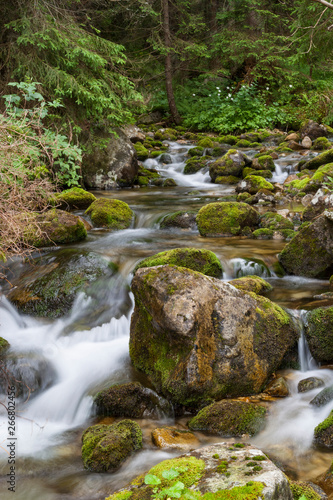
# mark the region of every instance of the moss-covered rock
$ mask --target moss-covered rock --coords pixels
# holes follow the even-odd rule
[[[269,170],[257,170],[251,167],[245,167],[243,171],[243,178],[244,178],[250,175],[255,175],[263,177],[266,179],[271,179],[273,175],[271,171]]]
[[[225,135],[217,138],[218,142],[227,144],[231,145],[235,145],[238,140],[239,139],[235,136],[231,135]]]
[[[236,443],[232,445],[225,443],[220,443],[212,446],[198,449],[194,452],[161,462],[150,469],[146,475],[142,475],[136,478],[124,489],[109,496],[106,500],[152,500],[158,496],[158,498],[171,498],[207,500],[293,500],[287,477],[258,449],[248,444]]]
[[[314,142],[311,148],[313,150],[318,151],[322,151],[327,150],[332,148],[332,143],[325,137],[318,137]]]
[[[272,172],[275,171],[275,165],[272,157],[271,156],[266,154],[254,159],[252,163],[252,168],[253,168],[257,170],[268,170]]]
[[[212,404],[204,408],[193,418],[189,421],[188,425],[191,430],[198,431],[202,431],[220,435],[225,437],[229,437],[233,436],[240,437],[244,434],[248,434],[253,435],[259,432],[265,426],[265,421],[266,409],[258,405],[240,401],[231,401],[223,400]]]
[[[246,202],[250,199],[252,198],[252,194],[251,196],[250,193],[244,192],[243,193],[239,193],[236,198],[237,202]]]
[[[145,146],[140,142],[136,142],[134,145],[134,147],[136,151],[138,160],[142,161],[146,160],[149,156],[149,153]]]
[[[299,230],[293,238],[279,255],[279,261],[288,273],[316,278],[329,277],[333,268],[333,251],[332,247],[333,241],[333,222],[331,219],[331,212],[326,211],[313,222]]]
[[[257,294],[261,295],[268,292],[272,290],[273,288],[269,283],[259,276],[255,276],[247,275],[248,276],[238,278],[228,282],[239,289],[245,291],[253,292]]]
[[[17,281],[12,282],[15,286],[9,292],[8,297],[22,313],[53,318],[60,317],[69,312],[78,293],[87,290],[87,287],[102,277],[106,278],[111,276],[114,271],[114,265],[96,253],[84,251],[79,252],[74,249],[64,249],[56,253],[36,259],[33,266],[18,277]]]
[[[163,182],[162,186],[165,187],[172,187],[177,186],[177,185],[176,181],[172,178],[166,178]]]
[[[250,394],[260,391],[270,375],[279,365],[286,351],[295,343],[298,336],[293,322],[286,312],[266,298],[237,289],[229,284],[188,269],[172,266],[161,266],[153,268],[139,269],[132,280],[132,288],[135,298],[135,308],[131,321],[130,344],[130,356],[135,367],[147,374],[157,390],[178,406],[183,405],[192,409],[212,399]]]
[[[317,377],[309,377],[301,380],[298,384],[297,388],[299,393],[307,392],[320,387],[324,386],[324,382],[321,378]]]
[[[260,176],[256,175],[250,175],[246,177],[241,181],[240,181],[236,188],[236,192],[247,192],[251,194],[255,194],[259,191],[264,189],[265,190],[274,191],[274,186],[268,181],[264,178]]]
[[[193,157],[186,160],[183,174],[193,174],[206,167],[208,163],[211,158],[210,156],[203,156],[201,157],[197,156],[193,156]]]
[[[88,208],[91,203],[96,200],[96,197],[91,193],[83,189],[76,187],[70,189],[62,191],[61,193],[56,193],[51,201],[62,209],[66,210],[77,209],[84,209]]]
[[[198,146],[204,148],[213,148],[214,146],[214,144],[211,138],[210,137],[206,137],[198,141]]]
[[[274,235],[274,231],[268,228],[260,228],[253,231],[252,236],[255,239],[267,240],[272,239]]]
[[[314,430],[314,442],[318,445],[322,446],[326,448],[333,448],[333,409],[327,418],[317,426]]]
[[[76,242],[85,239],[87,235],[87,231],[83,222],[81,219],[73,214],[57,209],[52,209],[43,213],[29,213],[26,218],[26,225],[23,231],[23,240],[28,244],[38,248],[46,246]]]
[[[10,346],[9,342],[5,339],[2,337],[0,337],[0,359],[5,355],[8,350]]]
[[[206,205],[199,210],[197,217],[197,222],[199,231],[202,236],[222,236],[237,235],[241,233],[242,229],[247,226],[251,227],[256,227],[259,223],[260,218],[259,214],[256,210],[245,203],[231,202],[217,202]]]
[[[263,228],[267,228],[275,231],[279,230],[288,229],[294,229],[294,225],[293,222],[280,214],[273,212],[267,212],[262,216],[261,217],[260,224]]]
[[[301,164],[302,165],[298,164],[299,170],[303,170],[306,169],[311,170],[315,170],[321,166],[333,162],[333,148],[330,149],[320,154],[306,162]]]
[[[236,184],[239,182],[239,178],[238,177],[230,176],[219,176],[215,179],[215,183],[218,184]]]
[[[240,139],[240,141],[239,139],[235,145],[236,147],[245,148],[249,148],[251,146],[251,142],[245,139]]]
[[[128,205],[124,202],[119,200],[104,198],[100,198],[91,204],[85,213],[89,215],[94,225],[98,227],[105,227],[116,230],[123,229],[130,227],[134,214]]]
[[[299,500],[302,498],[306,498],[306,500],[322,500],[323,497],[315,491],[311,485],[307,483],[299,481],[289,481],[291,492],[292,490],[293,498],[295,500]]]
[[[222,265],[217,257],[213,252],[204,249],[202,250],[194,248],[178,248],[159,253],[145,259],[136,265],[134,272],[141,268],[152,267],[162,265],[172,265],[179,266],[197,271],[209,276],[221,278],[223,273]]]
[[[220,176],[230,176],[240,177],[242,176],[242,172],[245,166],[251,164],[251,160],[244,154],[234,149],[230,149],[223,157],[210,164],[209,170],[209,174],[213,182],[215,182],[215,179]]]
[[[130,453],[141,448],[142,448],[142,432],[139,426],[136,422],[129,420],[124,420],[112,425],[95,425],[87,428],[82,437],[82,458],[85,468],[95,472],[105,472],[117,469]]]
[[[333,363],[333,307],[328,307],[326,308],[318,308],[308,312],[307,315],[306,327],[305,332],[310,351],[315,360],[321,363]]]
[[[198,146],[193,148],[192,148],[188,150],[188,154],[190,157],[199,156],[203,156],[204,150],[206,148]]]
[[[197,227],[196,220],[196,212],[192,211],[179,211],[168,215],[164,217],[160,224],[161,229],[175,228],[188,229],[194,229]]]
[[[115,385],[101,391],[95,396],[94,401],[98,415],[117,417],[140,418],[159,419],[172,414],[172,409],[169,403],[164,399],[159,396],[152,390],[143,386],[138,382],[131,382],[125,384]]]

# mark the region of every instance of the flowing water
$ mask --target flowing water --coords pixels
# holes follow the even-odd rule
[[[130,229],[114,232],[97,229],[92,230],[85,241],[71,247],[96,252],[119,265],[119,276],[103,282],[99,291],[98,300],[108,305],[108,314],[96,312],[96,302],[81,293],[77,298],[69,315],[54,321],[20,315],[3,295],[0,300],[0,335],[10,342],[12,356],[33,362],[40,388],[35,395],[26,391],[23,397],[17,399],[16,438],[16,488],[15,499],[53,500],[66,499],[99,500],[121,487],[128,481],[154,464],[176,454],[159,450],[152,445],[149,432],[163,423],[174,424],[172,417],[159,422],[147,420],[139,421],[144,433],[144,449],[128,459],[117,473],[95,474],[83,470],[81,458],[81,436],[84,429],[101,420],[94,417],[92,400],[97,391],[111,384],[139,380],[147,384],[146,378],[131,367],[128,351],[130,318],[133,307],[133,298],[127,291],[133,269],[141,259],[167,249],[189,246],[208,249],[216,253],[224,267],[224,279],[250,274],[260,274],[274,286],[268,297],[283,306],[296,311],[302,324],[303,311],[323,304],[312,297],[328,290],[328,282],[297,277],[278,278],[272,271],[272,267],[285,243],[278,240],[254,240],[239,238],[202,238],[196,230],[160,230],[159,223],[165,215],[180,210],[197,210],[206,203],[232,199],[233,189],[228,186],[211,184],[207,169],[192,175],[183,175],[185,154],[190,147],[170,142],[171,164],[163,165],[158,160],[146,160],[146,168],[157,168],[164,177],[173,177],[179,185],[169,188],[147,188],[95,193],[100,196],[120,199],[128,203],[135,213],[135,221]],[[291,396],[270,404],[268,424],[265,430],[250,441],[277,459],[296,478],[311,479],[328,467],[330,455],[314,450],[311,446],[314,427],[325,418],[333,407],[333,403],[321,408],[312,407],[308,403],[320,389],[301,394],[297,392],[298,381],[309,376],[320,376],[328,386],[333,383],[333,371],[319,369],[309,355],[305,340],[301,335],[299,350],[301,362],[301,371],[287,370],[284,374],[289,380]],[[2,499],[13,498],[13,493],[7,491],[8,457],[8,424],[6,408],[0,405],[0,487]],[[276,161],[275,182],[283,182],[300,157],[294,153]],[[10,264],[9,276],[16,277],[27,264],[14,262]],[[219,441],[218,437],[197,434],[202,445]],[[176,422],[181,426],[187,426],[185,417]],[[54,248],[47,253],[56,255],[58,250]],[[297,211],[297,207],[289,205],[288,210]]]

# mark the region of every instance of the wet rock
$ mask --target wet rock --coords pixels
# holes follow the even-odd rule
[[[303,496],[308,500],[327,500],[327,496],[323,490],[317,485],[310,482],[293,481],[289,481],[290,487],[293,494],[293,499],[299,499]]]
[[[295,140],[291,140],[287,143],[286,143],[288,148],[291,150],[296,151],[300,151],[304,149],[304,146],[298,142],[294,141]]]
[[[117,230],[128,228],[131,224],[134,214],[128,205],[124,202],[119,200],[104,198],[100,198],[92,203],[85,213],[85,214],[90,216],[94,225],[98,227],[106,227],[110,229]]]
[[[227,396],[245,395],[258,392],[281,362],[285,353],[296,341],[298,335],[292,320],[281,308],[266,298],[242,291],[224,282],[187,269],[173,266],[160,266],[155,268],[139,269],[133,278],[132,287],[135,298],[135,309],[131,320],[130,343],[130,356],[135,367],[148,374],[156,389],[175,404],[195,408],[209,398],[220,399]]]
[[[132,143],[141,142],[145,141],[145,135],[141,129],[135,125],[126,125],[128,126],[122,128],[122,130],[127,137],[129,138]]]
[[[254,175],[249,175],[242,180],[236,187],[236,192],[238,193],[243,192],[247,192],[254,195],[260,190],[264,190],[273,191],[274,187],[271,183],[264,178],[260,176]]]
[[[199,497],[209,495],[218,498],[223,498],[225,494],[233,498],[272,500],[292,500],[293,498],[287,478],[260,450],[248,444],[236,443],[230,447],[230,443],[221,443],[202,448],[177,458],[166,460],[156,465],[147,472],[155,481],[155,486],[145,484],[142,476],[136,479],[125,489],[108,497],[108,500],[113,500],[127,497],[151,499],[156,496],[152,489],[157,488],[157,495],[168,485],[166,478],[167,471],[176,471],[173,476],[174,480],[172,484],[179,483],[178,498],[189,498],[190,494],[195,494]]]
[[[191,432],[187,430],[180,429],[176,427],[161,427],[163,428],[158,428],[152,431],[152,439],[154,444],[158,447],[164,449],[176,449],[184,451],[188,451],[193,450],[200,447],[200,442],[196,436]]]
[[[307,313],[306,320],[305,334],[311,354],[317,362],[322,363],[329,364],[333,362],[333,307],[328,307],[326,308],[317,308]]]
[[[251,228],[258,226],[260,219],[259,213],[256,210],[245,203],[231,202],[216,202],[204,206],[199,211],[196,219],[199,231],[202,236],[207,236],[211,237],[222,236],[239,235],[244,227],[248,226]]]
[[[304,170],[315,170],[321,166],[333,162],[333,148],[330,149],[316,156],[308,161],[306,161],[302,160],[299,170],[303,171]]]
[[[264,294],[272,290],[273,288],[269,283],[260,277],[256,276],[247,275],[246,277],[241,277],[228,282],[238,289],[246,291],[253,292],[260,295]]]
[[[164,180],[162,186],[165,187],[172,187],[177,186],[177,185],[176,181],[172,178],[168,178]]]
[[[29,213],[23,233],[23,237],[26,243],[38,248],[43,247],[76,242],[85,239],[87,235],[87,231],[84,224],[80,218],[73,214],[57,209],[52,209],[43,213]]]
[[[286,397],[290,395],[290,393],[288,385],[286,379],[283,377],[278,377],[274,380],[265,388],[264,393],[271,395],[269,396],[278,397]]]
[[[215,254],[208,250],[201,250],[194,248],[178,248],[159,253],[145,259],[136,265],[134,272],[141,268],[145,268],[163,265],[169,265],[178,266],[196,271],[212,277],[221,278],[223,274],[222,266],[219,260]]]
[[[2,375],[5,373],[7,375],[0,378],[0,387],[1,393],[6,394],[8,385],[15,386],[16,390],[15,391],[16,397],[22,397],[24,400],[32,397],[51,386],[56,381],[56,373],[54,368],[50,362],[41,356],[36,354],[11,354],[6,357],[4,367],[5,369]]]
[[[324,389],[317,394],[310,402],[310,404],[316,406],[320,407],[324,406],[333,400],[333,385]]]
[[[172,407],[167,401],[159,396],[152,390],[143,386],[138,382],[132,382],[127,384],[115,385],[110,387],[100,392],[95,396],[94,401],[98,415],[103,415],[115,417],[141,418],[152,419],[159,419],[172,414]]]
[[[288,229],[294,229],[294,225],[293,222],[282,215],[274,212],[266,212],[262,217],[261,215],[260,225],[261,227],[270,229],[274,231]]]
[[[206,167],[211,159],[211,156],[195,156],[185,161],[184,174],[193,174]]]
[[[8,350],[9,349],[10,345],[8,341],[2,337],[0,337],[0,359],[2,359]]]
[[[105,425],[101,424],[92,426],[87,429],[82,436],[82,458],[85,468],[95,472],[105,472],[114,470],[118,468],[128,455],[142,447],[142,432],[138,424],[130,420],[124,420],[112,425]]]
[[[82,166],[82,174],[85,186],[89,188],[100,189],[104,190],[127,186],[132,186],[137,175],[138,170],[137,155],[134,147],[130,139],[119,129],[115,129],[117,136],[103,130],[99,130],[90,136],[85,138],[87,151],[83,157]]]
[[[91,203],[95,201],[96,197],[91,193],[83,189],[76,187],[54,194],[54,201],[60,208],[64,210],[85,209],[89,207]]]
[[[315,140],[311,148],[312,150],[321,151],[322,151],[333,148],[332,147],[332,142],[331,142],[325,137],[320,137],[316,139]]]
[[[266,408],[255,404],[239,401],[223,400],[212,404],[204,408],[194,417],[189,421],[188,425],[191,430],[198,431],[202,431],[220,435],[225,437],[229,437],[233,436],[240,437],[244,434],[254,435],[264,428],[265,422]]]
[[[221,158],[210,164],[209,173],[213,183],[218,176],[230,176],[241,177],[243,169],[247,165],[251,164],[251,160],[244,154],[240,152],[235,149],[231,149]]]
[[[301,144],[303,148],[308,149],[310,149],[312,145],[312,140],[309,138],[311,137],[305,136],[302,140]]]
[[[308,122],[299,130],[302,139],[306,136],[307,136],[312,140],[313,140],[319,137],[326,137],[328,134],[326,127],[322,124],[317,124],[319,123],[312,121],[314,120],[308,120]]]
[[[64,249],[50,255],[35,260],[34,265],[20,275],[17,279],[13,280],[13,286],[6,297],[23,313],[45,317],[58,318],[69,312],[79,291],[86,291],[88,286],[102,277],[110,277],[114,272],[114,266],[99,255],[92,252],[79,252],[74,249]]]
[[[165,164],[171,164],[173,161],[171,155],[167,153],[163,153],[160,158],[160,161]]]
[[[298,384],[298,392],[300,393],[307,392],[320,387],[324,386],[324,381],[321,379],[317,377],[309,377],[305,379],[302,379]]]
[[[286,136],[285,140],[288,141],[292,140],[294,141],[298,141],[300,140],[300,136],[299,134],[294,132],[295,133],[292,133]]]
[[[333,409],[327,418],[316,427],[314,431],[314,441],[317,445],[322,446],[328,448],[333,448]],[[333,394],[331,398],[333,400]]]
[[[196,220],[196,212],[188,211],[179,211],[168,215],[164,217],[160,224],[161,229],[173,228],[173,227],[177,228],[186,229],[194,229],[197,227]]]
[[[306,227],[302,228],[286,246],[278,257],[281,264],[287,273],[314,278],[323,278],[328,277],[332,274],[333,268],[333,222],[329,216],[329,212],[325,212],[312,223]]]
[[[275,171],[275,165],[273,159],[270,155],[263,155],[261,156],[253,159],[251,167],[256,170],[259,171],[263,170],[263,171],[267,170],[271,172]]]

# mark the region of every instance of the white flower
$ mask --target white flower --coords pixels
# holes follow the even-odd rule
[[[229,90],[231,88],[229,87],[225,87]]]
[[[266,87],[267,92],[269,89],[269,87]]]
[[[229,92],[228,97],[232,97],[232,94],[230,93]]]
[[[229,99],[233,101],[234,99],[233,98]]]
[[[293,87],[290,83],[289,87],[292,88]]]
[[[192,94],[194,96],[197,94]]]
[[[219,87],[217,87],[215,88],[219,90]]]
[[[209,94],[209,97],[211,97],[211,94]]]

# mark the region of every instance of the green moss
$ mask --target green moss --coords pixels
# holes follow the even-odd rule
[[[325,420],[315,427],[314,432],[315,438],[318,438],[320,434],[324,433],[322,432],[333,426],[333,410],[332,410],[328,417]]]
[[[5,339],[1,337],[0,338],[0,357],[5,354],[7,350],[8,350],[10,346],[9,342]]]
[[[236,184],[238,183],[240,179],[237,177],[231,176],[220,176],[216,177],[215,182],[215,184]]]
[[[262,189],[266,189],[270,191],[274,191],[274,187],[272,184],[262,177],[257,175],[252,175],[245,177],[245,179],[244,179],[247,183],[246,191],[250,193],[251,194],[255,194],[260,190]]]
[[[315,357],[316,360],[320,362],[326,362],[331,363],[333,359],[333,336],[331,332],[333,332],[333,307],[326,308],[318,308],[308,312],[307,317],[306,337],[311,351]]]
[[[163,181],[163,185],[161,186],[166,187],[172,187],[177,186],[177,185],[176,181],[172,178],[168,178]]]
[[[149,156],[151,158],[156,158],[162,154],[164,152],[161,150],[153,150],[155,151],[150,151]]]
[[[259,221],[259,215],[257,211],[245,203],[229,202],[217,202],[206,205],[199,210],[197,217],[197,222],[199,231],[202,236],[212,236],[235,235],[240,234],[243,227],[247,226],[252,227],[257,225]]]
[[[51,200],[53,204],[59,205],[63,209],[83,209],[88,208],[90,204],[96,200],[96,197],[91,193],[83,189],[76,187],[55,194],[53,200]]]
[[[189,421],[188,425],[191,430],[195,430],[204,431],[224,436],[241,436],[244,434],[254,435],[262,429],[265,422],[266,409],[260,406],[248,403],[236,401],[223,400],[217,403],[214,403],[200,410],[198,414]]]
[[[168,215],[163,218],[160,224],[161,229],[173,227],[184,228],[188,228],[196,225],[195,220],[196,212],[192,211],[179,211]]]
[[[322,496],[315,492],[314,490],[309,484],[302,482],[289,481],[289,484],[293,497],[294,500],[299,500],[302,496],[306,496],[306,500],[321,500]]]
[[[217,453],[213,455],[212,458],[217,459],[219,459],[219,453],[218,455]]]
[[[190,456],[191,457],[183,457],[166,460],[156,465],[150,469],[148,473],[155,475],[161,480],[161,486],[163,487],[167,484],[167,480],[162,476],[162,472],[169,470],[172,468],[179,472],[179,476],[177,477],[177,481],[181,481],[186,487],[190,487],[199,481],[204,471],[205,467],[205,462],[194,457]]]
[[[105,500],[127,500],[131,498],[132,494],[132,492],[127,490],[124,490],[124,491],[116,493],[106,498]]]
[[[250,193],[246,192],[242,192],[237,195],[237,202],[242,202],[247,200],[251,198],[252,196],[251,197]]]
[[[212,139],[208,137],[201,139],[198,143],[198,147],[207,148],[213,148],[214,145]]]
[[[201,157],[197,156],[193,156],[193,157],[187,160],[186,161],[184,169],[184,174],[192,174],[197,172],[203,168],[207,165],[207,162],[212,158],[209,156],[203,156]]]
[[[261,229],[256,229],[252,234],[253,238],[258,239],[272,239],[274,234],[274,231],[268,228],[259,228]]]
[[[134,147],[137,153],[138,160],[142,161],[146,160],[149,156],[148,150],[146,148],[140,141],[134,144]]]
[[[144,187],[149,185],[149,179],[146,177],[142,176],[138,176],[137,181],[139,186],[140,186]]]
[[[226,460],[222,460],[216,469],[217,472],[221,473],[225,473],[227,471],[228,465],[228,461]]]
[[[245,167],[246,163],[249,163],[249,161],[243,153],[239,153],[237,150],[231,149],[222,157],[210,164],[209,169],[209,173],[213,183],[217,177],[230,175],[236,177],[241,177],[243,168]]]
[[[321,166],[333,162],[333,148],[330,149],[318,155],[310,160],[306,162],[301,166],[300,170],[302,170],[305,168],[311,170],[315,170]]]
[[[238,138],[236,136],[230,135],[225,135],[217,138],[218,142],[222,143],[231,144],[229,145],[234,145],[238,142]]]
[[[197,147],[192,148],[188,150],[188,155],[192,157],[195,156],[203,156],[204,148],[202,147],[197,146]]]
[[[243,171],[243,178],[244,178],[250,175],[255,175],[263,177],[266,179],[268,179],[272,178],[273,175],[271,171],[269,170],[257,170],[253,168],[249,167],[245,167]]]
[[[229,490],[221,490],[214,493],[205,493],[202,498],[205,500],[258,500],[262,498],[262,492],[264,487],[263,483],[258,482],[250,482],[243,486],[238,486],[233,488]]]
[[[100,198],[91,204],[90,207],[85,211],[86,215],[90,215],[92,222],[99,227],[106,227],[112,229],[125,229],[129,227],[131,223],[134,214],[128,205],[124,202],[119,200],[103,198]]]
[[[104,472],[108,470],[116,469],[126,458],[130,452],[142,448],[142,431],[136,422],[129,420],[124,420],[112,425],[97,425],[89,427],[84,433],[82,437],[82,458],[85,468],[97,472]]]
[[[311,150],[322,151],[327,150],[332,148],[332,143],[325,137],[320,137],[314,140]]]
[[[223,270],[220,261],[214,253],[208,250],[201,250],[193,248],[180,248],[158,253],[140,262],[135,268],[134,273],[140,268],[151,267],[161,265],[174,265],[183,267],[197,271],[209,276],[218,277],[218,278],[222,277]]]
[[[265,293],[272,290],[274,288],[270,284],[261,277],[248,275],[244,277],[238,278],[231,281],[229,283],[239,289],[247,291],[251,291],[257,294]]]
[[[288,219],[277,213],[271,212],[266,212],[261,218],[260,224],[262,227],[267,228],[273,230],[292,229],[293,231],[294,226],[293,222]]]
[[[239,140],[238,140],[236,144],[236,147],[247,148],[251,146],[251,142],[247,140],[243,139]]]

